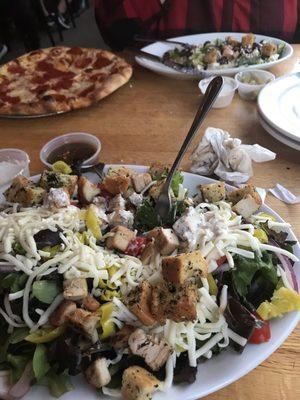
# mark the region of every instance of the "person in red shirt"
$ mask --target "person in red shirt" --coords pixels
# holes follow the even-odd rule
[[[95,13],[97,24],[105,42],[115,50],[122,50],[125,46],[133,43],[135,35],[159,39],[189,34],[209,32],[252,32],[280,38],[292,42],[297,27],[298,19],[298,9],[300,0],[95,0]]]

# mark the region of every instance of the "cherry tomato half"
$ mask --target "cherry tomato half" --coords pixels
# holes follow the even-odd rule
[[[218,267],[225,263],[227,261],[227,257],[225,255],[221,257],[216,261],[218,266]]]
[[[146,237],[137,237],[133,239],[132,239],[129,244],[126,250],[125,249],[125,254],[130,255],[136,257],[140,255],[143,251],[145,247],[145,246],[152,240]]]
[[[256,318],[260,319],[263,324],[264,325],[260,328],[255,328],[253,332],[251,338],[250,336],[249,342],[253,344],[258,344],[266,342],[270,340],[271,336],[270,324],[269,321],[265,321],[260,318],[259,318],[258,314],[255,313]]]

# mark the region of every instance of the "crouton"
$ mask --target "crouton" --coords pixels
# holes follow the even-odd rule
[[[133,212],[122,209],[118,209],[107,215],[108,221],[109,226],[112,227],[123,226],[127,228],[132,228],[134,221],[134,217]]]
[[[227,36],[229,37],[226,37],[226,41],[228,44],[229,45],[233,47],[239,46],[240,44],[240,42],[235,38],[231,36]]]
[[[193,251],[195,252],[185,253],[175,256],[165,257],[162,261],[162,274],[164,279],[168,282],[175,284],[180,284],[184,283],[187,279],[191,278],[195,278],[206,277],[208,273],[208,266],[207,262],[202,255],[200,251]]]
[[[218,50],[215,48],[210,48],[205,54],[203,58],[203,61],[208,64],[212,64],[217,62],[218,54]]]
[[[214,203],[222,200],[225,199],[226,194],[225,189],[225,183],[223,182],[217,182],[219,183],[214,183],[210,184],[202,185],[199,186],[201,192],[204,200],[205,201],[209,203]]]
[[[100,319],[99,313],[92,313],[83,309],[79,308],[77,308],[73,314],[67,316],[67,320],[70,325],[77,330],[89,337],[93,337],[93,335],[96,329],[98,323]]]
[[[104,188],[110,193],[114,195],[126,192],[129,186],[131,181],[130,178],[123,176],[106,176],[102,183],[103,183]]]
[[[274,43],[265,43],[262,45],[261,52],[262,56],[267,57],[269,57],[277,53],[277,45]]]
[[[157,181],[149,190],[149,194],[154,200],[158,199],[159,196],[162,190],[165,183],[165,180],[160,180],[162,181]]]
[[[151,400],[153,392],[158,389],[161,383],[155,376],[143,368],[138,366],[131,366],[124,371],[122,379],[122,385],[121,392],[123,400]]]
[[[128,325],[123,325],[123,326],[112,338],[111,342],[113,347],[117,350],[122,349],[128,347],[128,340],[131,334],[134,332],[135,328],[135,327]]]
[[[85,375],[88,382],[93,386],[99,389],[103,386],[107,385],[111,380],[111,376],[108,368],[108,364],[106,358],[98,358],[89,366],[85,372]]]
[[[144,325],[149,326],[153,325],[156,321],[151,312],[152,287],[147,281],[143,281],[137,288],[129,293],[127,299],[128,308]]]
[[[69,194],[66,189],[62,188],[51,188],[47,194],[46,192],[44,199],[44,204],[43,202],[44,207],[51,209],[55,209],[62,208],[66,207],[70,205],[70,198]]]
[[[253,185],[248,184],[243,187],[227,193],[227,200],[233,204],[234,205],[244,198],[248,195],[251,195],[257,202],[258,203],[262,204],[261,198]]]
[[[88,289],[87,282],[85,278],[75,278],[73,279],[65,280],[64,283],[64,290],[63,295],[66,300],[69,300],[76,301],[84,299],[88,294]]]
[[[70,196],[71,198],[74,193],[76,188],[78,178],[76,175],[72,175],[60,173],[58,172],[45,170],[42,174],[39,183],[39,185],[47,191],[49,191],[51,187],[52,188],[62,188],[66,189]]]
[[[94,184],[85,177],[81,176],[78,181],[78,198],[79,202],[83,205],[86,205],[92,203],[95,197],[101,193],[101,189],[96,185]]]
[[[91,296],[88,296],[83,299],[83,301],[82,306],[87,310],[93,312],[97,311],[99,309],[100,305],[100,304],[95,298]]]
[[[249,33],[245,35],[242,38],[242,47],[252,47],[254,43],[255,39],[255,35],[253,33]]]
[[[51,325],[57,327],[62,325],[67,321],[67,317],[73,313],[74,313],[77,307],[75,303],[71,301],[64,300],[59,306],[51,315],[49,320],[50,320]]]
[[[172,229],[167,229],[160,227],[158,227],[153,229],[147,233],[147,237],[153,238],[155,240],[155,244],[157,248],[161,255],[168,255],[174,252],[179,246],[179,242],[178,238]]]
[[[150,264],[157,254],[159,253],[157,248],[154,242],[147,243],[142,253],[139,258],[145,266],[146,265]]]
[[[135,233],[129,229],[123,226],[116,226],[116,227],[111,230],[111,231],[114,235],[107,238],[106,243],[107,248],[111,249],[115,249],[124,252],[127,248],[131,240],[135,237]]]
[[[145,187],[151,183],[152,179],[150,174],[148,173],[137,173],[132,175],[132,183],[135,191],[138,193],[142,192],[143,189],[145,189]]]
[[[43,200],[46,191],[42,188],[37,186],[32,182],[25,177],[21,176],[17,176],[12,182],[11,186],[4,192],[4,196],[8,202],[17,203],[24,207],[28,207],[40,204]]]
[[[128,342],[130,349],[134,355],[142,357],[145,361],[148,366],[154,371],[158,371],[166,362],[172,352],[172,348],[171,347],[164,337],[156,334],[147,334],[141,329],[136,329],[130,336]]]
[[[135,172],[135,171],[129,168],[122,166],[120,167],[113,167],[109,168],[108,173],[107,171],[107,176],[109,176],[113,177],[118,176],[131,177]]]
[[[125,209],[126,203],[126,202],[122,195],[120,194],[118,194],[112,198],[109,202],[109,205],[108,210],[110,211],[114,211],[121,210]]]
[[[148,172],[153,180],[160,180],[166,178],[167,175],[169,171],[169,167],[168,165],[164,165],[158,162],[151,164]]]
[[[247,195],[246,197],[241,200],[232,207],[232,210],[238,214],[244,217],[245,219],[249,217],[260,208],[261,202],[257,202],[257,200],[250,195]]]
[[[152,294],[151,311],[156,320],[161,324],[165,324],[166,318],[176,322],[194,321],[197,316],[196,306],[198,298],[195,285],[188,283],[174,285],[166,282],[162,282],[152,289]]]

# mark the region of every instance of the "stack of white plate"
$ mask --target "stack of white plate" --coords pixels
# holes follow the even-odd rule
[[[300,72],[289,74],[275,80],[263,88],[258,97],[258,117],[261,124],[268,133],[281,142],[292,148],[300,151]]]

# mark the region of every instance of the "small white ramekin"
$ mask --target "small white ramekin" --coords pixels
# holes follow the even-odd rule
[[[234,96],[236,90],[238,85],[237,84],[235,80],[235,79],[225,76],[223,76],[224,83],[220,93],[212,107],[213,108],[224,108],[230,105]],[[212,76],[201,80],[198,85],[200,90],[202,94],[205,94],[206,89],[210,82],[216,76]]]

